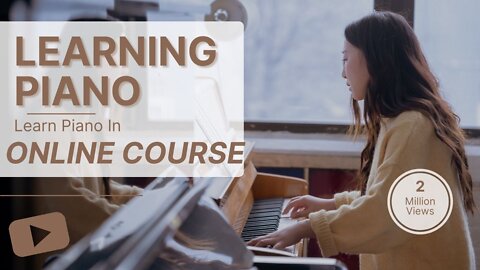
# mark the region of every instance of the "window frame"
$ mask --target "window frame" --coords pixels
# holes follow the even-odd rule
[[[284,131],[294,133],[306,133],[304,134],[312,133],[335,134],[346,134],[350,126],[345,124],[331,124],[313,123],[291,122],[280,122],[258,121],[248,121],[245,118],[245,131]],[[400,1],[396,0],[374,0],[374,10],[378,11],[387,10],[395,12],[403,15],[411,26],[414,27],[414,12],[415,0],[404,0]],[[480,138],[480,128],[463,128],[467,138]]]

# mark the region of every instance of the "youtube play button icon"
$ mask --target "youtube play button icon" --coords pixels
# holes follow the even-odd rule
[[[68,246],[69,242],[69,236],[64,215],[59,212],[55,212],[13,221],[9,227],[10,236],[14,253],[18,256],[23,257],[52,251],[62,249]]]
[[[37,227],[35,226],[30,225],[30,230],[32,235],[33,241],[34,246],[37,246],[44,238],[50,234],[50,231],[45,230]]]

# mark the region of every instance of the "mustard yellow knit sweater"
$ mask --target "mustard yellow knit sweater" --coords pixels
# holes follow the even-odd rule
[[[475,258],[465,210],[462,203],[462,197],[455,170],[451,162],[451,151],[436,137],[431,121],[421,113],[413,111],[407,111],[394,118],[383,118],[365,193],[362,197],[358,191],[345,192],[334,195],[337,210],[311,213],[309,217],[323,255],[327,257],[341,253],[360,254],[360,270],[376,269],[407,270],[425,269],[446,270],[458,269],[475,270]],[[409,170],[417,168],[429,169],[439,174],[448,182],[453,194],[453,208],[450,218],[439,230],[427,235],[416,235],[408,233],[399,228],[390,217],[387,206],[387,195],[390,187],[397,177]]]

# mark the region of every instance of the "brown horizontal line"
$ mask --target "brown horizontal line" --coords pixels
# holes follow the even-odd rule
[[[83,113],[65,113],[67,112],[61,113],[45,113],[35,112],[33,113],[27,113],[27,115],[95,115],[96,113],[87,112]]]

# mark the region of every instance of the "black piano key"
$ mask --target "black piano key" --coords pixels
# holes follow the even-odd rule
[[[273,199],[268,199],[256,200],[253,205],[242,232],[241,236],[244,241],[249,241],[254,238],[268,234],[274,232],[278,229],[280,218],[284,200],[283,198],[275,198]]]
[[[281,207],[262,207],[260,208],[252,208],[250,212],[251,213],[263,212],[272,211],[276,211],[281,212]]]
[[[275,232],[276,230],[272,228],[273,229],[264,229],[255,231],[251,231],[242,233],[242,236],[253,236],[255,237],[265,235],[269,233]]]
[[[279,220],[279,218],[275,217],[268,217],[264,218],[257,218],[251,219],[249,220],[250,224],[260,222],[272,222],[270,223],[278,222]]]
[[[254,228],[258,226],[274,226],[278,227],[278,223],[280,222],[274,221],[267,221],[265,222],[248,223],[247,223],[244,228]]]
[[[254,209],[252,208],[250,212],[250,214],[253,213],[270,212],[270,211],[272,212],[276,211],[274,212],[281,212],[282,209],[279,207],[277,208],[266,208]]]
[[[276,231],[272,229],[273,230],[263,230],[252,232],[242,233],[242,236],[249,237],[256,237],[265,235]]]
[[[263,213],[254,213],[249,215],[247,220],[248,220],[263,219],[261,218],[267,219],[273,217],[280,217],[280,215],[279,213],[265,212]]]
[[[264,212],[260,213],[254,213],[249,215],[248,219],[261,218],[266,217],[264,218],[271,217],[278,217],[279,215],[279,213],[277,212]]]
[[[249,221],[249,222],[245,224],[244,228],[254,228],[260,226],[277,226],[279,222],[279,220],[267,220],[263,221]]]
[[[266,228],[264,229],[260,229],[253,231],[246,231],[242,232],[242,235],[259,235],[268,233],[276,231],[275,230],[275,228]]]
[[[245,227],[243,231],[243,232],[248,231],[252,231],[261,229],[265,228],[270,229],[270,228],[275,229],[279,227],[275,225],[277,224],[267,224],[265,225],[253,226],[249,227]]]
[[[257,205],[252,207],[251,211],[256,211],[268,209],[272,210],[275,209],[281,209],[281,205]]]
[[[252,206],[259,206],[274,205],[280,205],[284,203],[281,201],[271,201],[267,202],[258,202],[260,203],[254,202]]]
[[[242,235],[242,237],[241,237],[244,241],[248,241],[255,238],[263,236],[269,234],[267,233],[262,233],[264,234],[250,235]]]
[[[246,242],[250,241],[251,240],[255,238],[253,237],[242,237],[244,236],[241,237],[243,241],[244,240]]]

